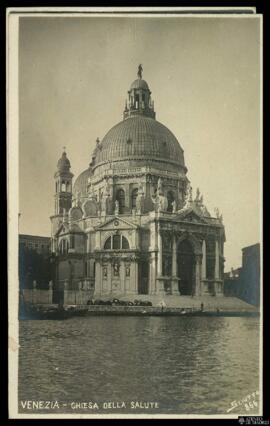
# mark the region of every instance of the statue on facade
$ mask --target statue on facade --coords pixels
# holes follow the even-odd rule
[[[119,276],[119,273],[120,267],[119,263],[114,263],[113,268],[114,272],[114,276]]]
[[[157,202],[158,206],[157,205],[158,212],[167,211],[168,203],[167,197],[163,195],[158,195],[158,197],[156,198],[158,198]]]
[[[200,191],[198,187],[196,191],[196,196],[195,201],[198,202],[199,202],[200,196]]]
[[[106,204],[107,199],[105,194],[103,192],[101,195],[101,203],[100,201],[101,207],[101,212],[106,214],[107,206],[107,202]]]
[[[188,198],[188,202],[191,203],[193,202],[193,190],[191,186],[189,186],[189,190],[188,195],[189,193]]]
[[[158,181],[157,185],[157,189],[155,195],[151,197],[154,204],[155,211],[158,212],[162,212],[167,211],[168,206],[168,202],[167,198],[164,194],[163,187],[163,183],[161,178],[159,178]]]
[[[88,198],[93,199],[95,198],[95,194],[94,189],[92,184],[90,184],[88,188]]]
[[[217,207],[214,209],[216,216],[216,218],[219,219],[220,217],[219,209]]]
[[[201,197],[199,199],[199,205],[202,206],[203,206],[203,195],[201,195]]]
[[[139,64],[138,69],[137,75],[139,79],[142,79],[142,70],[143,72],[142,64]]]
[[[183,202],[183,207],[181,208],[187,208],[189,205],[190,187],[191,189],[190,182],[187,182],[185,189],[184,187],[182,198]]]
[[[183,193],[183,198],[182,196],[183,202],[183,208],[186,208],[188,203],[188,193],[187,191]]]
[[[138,214],[141,214],[144,208],[144,192],[142,183],[139,184],[137,199],[136,197],[136,209]]]
[[[117,199],[115,202],[115,215],[119,215],[119,202]]]
[[[177,201],[173,200],[172,205],[172,213],[176,213],[176,202]]]
[[[158,195],[164,194],[163,193],[163,185],[162,178],[159,177],[158,180],[157,187],[157,191]]]
[[[204,204],[201,208],[202,214],[204,217],[210,217],[210,214],[205,205]]]

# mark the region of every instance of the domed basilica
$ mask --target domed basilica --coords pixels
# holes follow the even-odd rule
[[[58,162],[55,176],[55,212],[51,217],[52,229],[52,247],[56,268],[54,287],[60,292],[64,290],[81,290],[98,297],[129,296],[138,294],[159,295],[223,295],[223,275],[224,263],[223,250],[225,235],[222,219],[217,209],[215,217],[211,217],[203,202],[203,198],[198,189],[194,196],[187,174],[183,150],[173,133],[157,120],[150,89],[146,81],[142,79],[142,68],[140,64],[137,79],[131,84],[121,121],[108,131],[103,140],[97,139],[88,168],[79,175],[73,184],[70,162],[65,151]]]

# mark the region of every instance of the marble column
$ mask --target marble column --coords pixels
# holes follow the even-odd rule
[[[157,270],[158,276],[162,276],[162,237],[159,229],[158,231],[158,259]]]
[[[130,264],[130,276],[129,293],[132,294],[137,294],[137,278],[136,265],[135,267],[136,263],[137,262],[133,261]]]
[[[173,237],[172,256],[172,294],[179,295],[180,295],[179,290],[178,282],[179,282],[177,275],[177,244],[176,237],[173,233]]]
[[[52,304],[53,294],[53,281],[49,281],[49,285],[48,296],[48,303],[51,304]]]
[[[220,272],[220,259],[219,246],[219,242],[220,241],[216,240],[215,247],[215,294],[218,295],[222,295],[221,287]]]
[[[158,251],[157,270],[157,281],[158,293],[163,295],[164,293],[165,295],[164,282],[164,281],[162,277],[162,238],[159,227],[158,228]]]
[[[205,240],[203,240],[202,245],[202,280],[205,280],[206,278],[206,244]]]
[[[177,276],[177,246],[176,237],[177,236],[173,235],[172,256],[172,276],[175,277]]]
[[[96,261],[96,266],[95,283],[95,296],[98,295],[100,296],[101,294],[101,286],[102,274],[101,265],[100,261]]]
[[[124,261],[121,261],[120,264],[120,269],[119,273],[120,277],[120,288],[122,293],[125,294],[126,294],[125,281],[125,265]]]
[[[149,294],[156,294],[156,259],[155,252],[151,252],[150,256],[149,265]]]
[[[134,282],[135,281],[134,285],[135,284],[134,288],[135,292],[135,294],[138,294],[138,278],[139,280],[138,268],[139,266],[137,261],[134,261],[135,278]]]
[[[112,294],[112,266],[110,262],[108,262],[107,269],[107,289],[108,293]]]
[[[202,259],[200,255],[197,255],[195,259],[196,259],[195,264],[195,293],[194,291],[195,296],[200,296],[201,294],[201,261]]]
[[[54,253],[55,253],[56,249],[55,237],[54,239],[52,236],[51,241],[51,252]]]

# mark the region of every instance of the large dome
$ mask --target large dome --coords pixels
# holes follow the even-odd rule
[[[105,136],[100,144],[96,153],[95,166],[108,162],[139,159],[141,160],[146,159],[173,163],[181,167],[185,167],[184,160],[183,151],[173,133],[165,126],[154,119],[141,115],[136,116],[132,116],[115,125]]]
[[[154,105],[149,87],[146,81],[142,79],[142,67],[140,63],[138,70],[138,78],[131,84],[123,115],[123,120],[109,130],[101,142],[97,138],[97,143],[92,155],[89,169],[82,172],[78,177],[74,185],[74,193],[82,196],[86,196],[87,190],[88,179],[103,173],[104,172],[103,165],[110,164],[115,170],[127,167],[135,168],[148,166],[163,171],[184,172],[184,175],[187,170],[185,166],[183,150],[173,133],[166,126],[155,120],[156,114],[154,109]]]

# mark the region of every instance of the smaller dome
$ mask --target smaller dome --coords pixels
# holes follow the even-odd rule
[[[90,168],[88,168],[79,175],[76,180],[73,187],[73,192],[75,196],[79,196],[77,195],[83,196],[81,197],[87,196],[87,190],[88,180],[91,176],[91,173]]]
[[[130,90],[137,89],[142,89],[150,91],[148,90],[150,90],[148,85],[146,81],[142,79],[139,78],[134,81],[133,82],[131,85]]]
[[[58,170],[62,172],[66,171],[70,171],[69,170],[71,166],[69,159],[68,159],[65,150],[62,154],[62,156],[58,161],[57,166]]]

